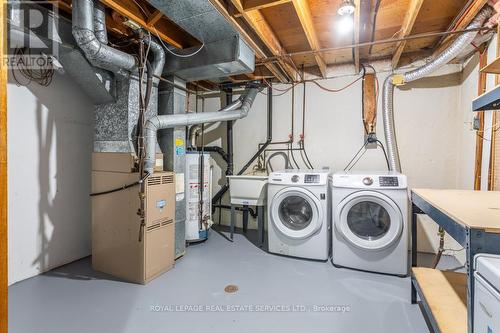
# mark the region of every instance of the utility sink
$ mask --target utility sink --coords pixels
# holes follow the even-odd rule
[[[268,176],[252,175],[236,175],[234,176],[228,176],[230,187],[230,192],[231,204],[239,205],[262,206],[267,204],[267,190]]]

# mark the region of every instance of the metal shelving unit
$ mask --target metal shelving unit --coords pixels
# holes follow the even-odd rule
[[[454,288],[454,283],[443,284],[440,290],[445,293],[433,299],[431,292],[432,285],[426,281],[433,281],[426,278],[430,275],[439,276],[435,270],[424,271],[417,267],[417,215],[426,214],[430,217],[464,248],[466,252],[466,313],[467,321],[463,320],[463,332],[473,333],[474,276],[473,271],[473,259],[476,254],[481,253],[500,254],[500,192],[463,191],[459,190],[440,190],[414,189],[411,194],[412,204],[412,276],[411,297],[413,305],[417,303],[418,294],[422,311],[428,322],[431,329],[435,332],[451,332],[456,333],[456,327],[452,330],[446,321],[448,317],[440,315],[444,311],[455,311],[447,301],[446,292],[451,298],[453,293],[459,293],[462,287]],[[450,281],[448,272],[443,272],[445,280]],[[460,284],[460,277],[454,277],[456,284]],[[455,315],[451,320],[460,321]],[[455,312],[457,316],[461,312]]]

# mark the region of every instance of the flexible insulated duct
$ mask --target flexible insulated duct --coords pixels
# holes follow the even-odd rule
[[[145,125],[145,151],[146,155],[144,161],[144,171],[152,174],[155,162],[157,131],[161,129],[173,128],[181,126],[186,126],[223,121],[237,120],[246,117],[255,99],[259,88],[248,88],[246,92],[237,100],[219,111],[213,112],[194,113],[167,115],[159,115],[148,119]]]
[[[461,51],[465,47],[472,42],[478,33],[477,31],[463,33],[453,42],[449,48],[444,51],[436,58],[432,61],[421,67],[401,75],[391,75],[385,80],[383,88],[383,95],[382,106],[384,131],[388,155],[390,170],[401,172],[401,167],[395,131],[393,99],[394,95],[394,88],[396,84],[402,84],[420,79],[434,72],[456,57]],[[487,6],[478,14],[466,29],[476,29],[482,27],[484,23],[492,14],[492,8]]]

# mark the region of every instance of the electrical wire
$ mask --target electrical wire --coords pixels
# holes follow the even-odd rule
[[[144,177],[137,181],[133,183],[124,185],[122,187],[116,188],[109,190],[104,191],[90,194],[91,197],[96,196],[104,195],[117,192],[120,191],[125,190],[132,187],[136,186],[143,183],[150,174],[148,172]]]
[[[205,44],[206,43],[202,43],[202,44],[199,48],[199,49],[190,54],[178,54],[169,49],[164,43],[162,39],[160,37],[158,32],[154,26],[153,28],[161,44],[167,52],[168,52],[177,57],[182,58],[188,58],[196,55],[197,54],[204,48]]]
[[[13,65],[11,68],[12,75],[18,86],[24,85],[28,85],[32,82],[35,82],[42,86],[49,86],[52,81],[54,73],[54,69],[50,60],[49,62],[50,56],[42,55],[33,56],[28,48],[16,48],[14,51],[15,60]],[[19,81],[16,75],[16,70],[29,81],[24,84]],[[42,65],[40,65],[38,59],[44,59]],[[36,68],[32,65],[36,63]]]
[[[365,140],[363,144],[359,149],[354,156],[349,162],[344,169],[344,171],[347,171],[351,165],[357,157],[366,146],[368,142],[368,140]]]
[[[318,83],[316,80],[307,80],[304,82],[311,82],[318,86],[321,89],[328,92],[337,93],[347,89],[348,88],[352,86],[359,81],[364,78],[364,74],[361,76],[345,86],[341,88],[337,89],[333,89],[327,88]]]
[[[369,150],[365,148],[363,151],[364,152],[360,154],[358,158],[354,161],[347,171],[351,171],[351,170],[359,161],[366,153]]]
[[[377,139],[377,144],[382,150],[384,154],[384,155],[388,170],[390,170],[390,165],[387,153],[384,146],[381,141]]]

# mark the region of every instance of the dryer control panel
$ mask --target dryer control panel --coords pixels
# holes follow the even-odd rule
[[[364,173],[359,173],[341,172],[333,175],[332,180],[332,184],[334,187],[367,189],[407,189],[407,180],[406,176],[395,172],[375,173],[370,174]]]

